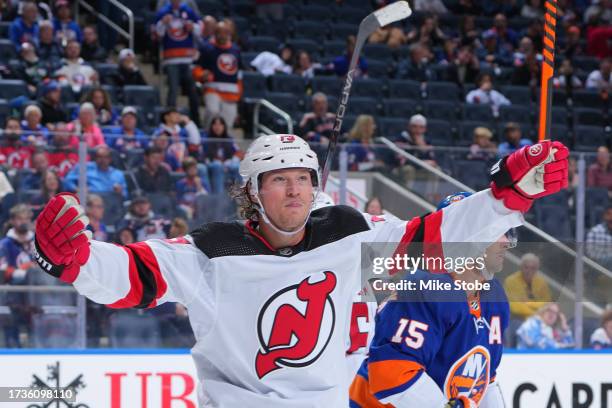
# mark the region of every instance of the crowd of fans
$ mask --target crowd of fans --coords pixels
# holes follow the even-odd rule
[[[174,0],[160,1],[141,31],[146,43],[161,51],[159,65],[167,89],[164,106],[148,106],[151,101],[130,97],[128,88],[151,85],[151,78],[143,74],[141,54],[113,41],[108,29],[86,16],[77,21],[73,18],[74,1],[51,0],[46,8],[32,1],[0,0],[0,19],[5,25],[13,58],[0,60],[0,80],[21,79],[26,88],[6,102],[8,114],[1,113],[0,165],[6,170],[0,174],[0,220],[7,223],[0,246],[0,266],[4,283],[19,284],[30,283],[32,219],[58,191],[77,191],[80,171],[77,148],[81,139],[88,147],[86,210],[95,239],[126,244],[144,239],[174,237],[185,233],[202,216],[198,202],[203,196],[223,194],[228,185],[239,179],[238,164],[242,153],[234,141],[234,127],[249,126],[242,98],[250,93],[243,72],[256,71],[269,78],[281,74],[294,74],[309,83],[320,76],[345,76],[355,45],[355,36],[333,37],[343,43],[331,53],[293,46],[289,33],[267,50],[256,49],[254,32],[278,29],[289,16],[293,20],[291,1],[253,1],[259,24],[250,26],[250,14],[211,15],[191,1]],[[502,121],[502,110],[513,103],[499,83],[530,87],[535,92],[539,83],[544,8],[541,1],[414,0],[415,16],[408,22],[377,30],[367,43],[389,48],[392,58],[382,62],[366,54],[360,57],[355,78],[377,77],[381,71],[386,79],[405,79],[420,82],[419,98],[428,99],[428,84],[444,81],[456,84],[461,96],[460,109],[473,105],[486,106],[492,119],[471,130],[461,159],[488,164],[533,141],[520,122]],[[432,167],[448,170],[434,123],[438,117],[419,102],[411,113],[400,117],[405,126],[390,133],[380,125],[380,111],[356,116],[342,136],[352,171],[384,171],[410,188],[420,181],[435,185],[428,173],[374,143],[382,134]],[[569,95],[581,89],[591,90],[606,101],[612,88],[610,35],[611,9],[608,1],[560,0],[559,65],[553,86]],[[310,142],[317,153],[322,156],[334,125],[333,96],[307,86],[304,91],[313,107],[309,113],[302,109],[293,117],[298,134]],[[5,330],[5,345],[23,346],[19,333],[36,309],[27,309],[24,296],[9,296],[8,302],[15,311]],[[589,171],[589,186],[612,189],[610,157],[606,146],[601,146]],[[612,243],[607,210],[604,224],[595,226],[589,234],[591,241]],[[172,306],[165,315],[184,333],[184,310]],[[172,215],[155,212],[159,197],[171,198]],[[538,316],[546,323],[553,306],[522,318]],[[114,204],[119,202],[120,216],[108,220]],[[590,57],[598,57],[597,66],[579,64]],[[382,211],[380,200],[372,202],[370,211]],[[189,109],[176,108],[184,94]],[[597,338],[611,332],[606,321]],[[379,7],[387,2],[378,0],[363,7]],[[104,313],[90,305],[94,319]],[[523,272],[521,281],[531,288],[531,282]],[[525,337],[524,344],[540,343]],[[559,319],[561,330],[566,330],[564,319]],[[335,7],[350,7],[339,0]],[[301,32],[291,34],[299,40]]]

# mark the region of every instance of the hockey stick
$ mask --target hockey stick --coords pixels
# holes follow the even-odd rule
[[[332,163],[344,117],[346,113],[354,74],[364,43],[377,29],[408,17],[413,13],[407,1],[398,1],[371,13],[361,21],[358,32],[354,49],[339,100],[339,105],[336,112],[335,122],[329,142],[322,173],[322,192],[325,188]]]
[[[550,130],[552,110],[552,98],[553,88],[552,83],[554,74],[555,52],[556,35],[555,31],[557,19],[557,0],[546,0],[545,3],[546,12],[545,13],[543,47],[542,55],[543,55],[541,84],[538,140],[541,141],[550,136]]]

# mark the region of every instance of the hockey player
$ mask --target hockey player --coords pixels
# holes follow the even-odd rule
[[[350,388],[350,406],[368,408],[392,406],[398,408],[473,408],[479,406],[485,408],[501,408],[505,406],[495,375],[503,350],[503,334],[509,322],[509,306],[503,287],[493,274],[501,271],[506,250],[514,246],[516,241],[513,228],[485,250],[484,268],[469,267],[459,273],[451,272],[446,275],[435,275],[423,270],[406,277],[414,282],[438,281],[451,284],[458,282],[470,284],[487,282],[489,290],[448,290],[437,293],[432,289],[395,293],[392,300],[382,305],[376,318],[375,335],[370,348],[368,359],[364,361]],[[438,204],[438,211],[473,195],[467,192],[461,192],[447,197]]]
[[[198,398],[200,407],[338,407],[347,406],[345,344],[352,300],[360,285],[359,254],[361,242],[457,242],[474,240],[491,242],[505,231],[522,223],[522,213],[529,208],[534,199],[554,193],[567,185],[567,149],[560,143],[547,141],[517,152],[500,163],[497,180],[491,187],[440,211],[408,222],[367,216],[346,206],[333,206],[310,212],[320,185],[317,157],[305,141],[294,135],[272,135],[259,137],[249,147],[240,166],[243,184],[236,197],[247,222],[205,224],[186,236],[169,240],[152,240],[121,246],[91,240],[86,230],[88,222],[79,203],[72,195],[60,194],[52,199],[38,217],[36,228],[36,259],[43,270],[74,286],[79,292],[94,301],[114,307],[153,307],[167,301],[180,302],[187,307],[197,342],[192,351],[199,379]]]

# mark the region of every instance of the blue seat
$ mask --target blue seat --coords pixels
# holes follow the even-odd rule
[[[336,57],[344,54],[346,50],[346,40],[333,40],[324,42],[323,47],[323,54],[326,60],[331,60]]]
[[[352,86],[352,95],[358,96],[378,98],[383,98],[383,89],[384,85],[383,81],[379,79],[369,78],[359,78],[354,80]]]
[[[94,67],[98,73],[100,78],[101,82],[107,84],[114,84],[114,78],[118,73],[118,65],[110,63],[97,63]]]
[[[540,228],[560,241],[568,242],[574,239],[571,229],[569,212],[567,206],[563,207],[557,204],[551,205],[545,204],[535,205],[536,224]]]
[[[370,78],[388,78],[391,68],[389,62],[380,61],[374,60],[368,60],[367,63],[368,67],[367,71]]]
[[[32,316],[32,342],[35,348],[64,348],[68,349],[77,347],[77,336],[75,336],[77,328],[77,317],[74,315],[68,315],[61,313],[37,313]]]
[[[156,348],[160,346],[160,336],[159,321],[153,316],[146,314],[141,314],[135,311],[129,310],[122,310],[112,315],[109,319],[110,343],[112,348]]]
[[[304,104],[303,98],[298,98],[295,94],[286,92],[270,92],[266,97],[266,99],[295,118],[298,113],[304,110],[303,102]]]
[[[321,21],[296,21],[293,25],[293,30],[295,38],[306,38],[317,41],[319,44],[327,39],[329,29],[327,25]]]
[[[160,104],[159,92],[155,87],[146,85],[127,85],[123,87],[123,100],[125,105],[138,105],[142,107],[145,112],[153,112],[154,108]]]
[[[342,23],[338,22],[340,23],[331,24],[330,29],[330,34],[332,39],[337,40],[344,42],[344,48],[346,48],[346,44],[345,42],[347,37],[351,35],[357,35],[357,28],[355,25],[348,23]]]
[[[573,66],[576,68],[586,72],[591,72],[595,70],[599,69],[600,61],[597,57],[583,56],[574,56],[572,59]]]
[[[602,222],[602,215],[609,204],[608,190],[604,187],[587,187],[585,193],[586,216],[587,218],[586,223],[587,229]]]
[[[287,92],[292,93],[297,96],[303,94],[306,89],[306,80],[302,77],[298,75],[276,74],[269,77],[272,92]]]
[[[366,6],[366,2],[362,2],[359,7],[352,7],[348,5],[337,6],[335,11],[337,16],[344,22],[348,23],[353,24],[353,34],[357,35],[356,34],[356,28],[361,22],[370,12]]]
[[[406,98],[416,100],[420,100],[421,96],[421,85],[419,82],[411,80],[395,79],[397,80],[390,80],[388,88],[389,90],[389,96],[393,98]]]
[[[329,6],[325,6],[312,4],[300,7],[300,15],[303,20],[308,20],[318,22],[329,20],[333,17],[333,13],[331,11]]]
[[[525,86],[520,86],[509,85],[501,87],[500,92],[514,104],[517,105],[528,105],[532,103],[532,92],[530,88]]]
[[[228,2],[230,15],[237,15],[245,17],[250,17],[254,15],[254,5],[252,1],[246,0],[231,0]]]
[[[437,82],[429,82],[427,85],[427,91],[428,99],[432,100],[454,101],[458,102],[460,99],[460,90],[456,83],[452,82],[441,81]]]
[[[581,126],[600,126],[602,127],[607,125],[602,111],[598,109],[580,108],[576,108],[574,111],[574,116],[576,125]]]
[[[377,101],[375,98],[355,96],[349,99],[349,112],[359,115],[362,114],[367,114],[376,116],[379,112],[379,106]]]
[[[579,150],[592,151],[598,147],[607,145],[607,138],[604,129],[600,127],[594,126],[576,126],[575,129],[575,148]]]
[[[276,52],[280,44],[279,39],[271,36],[251,36],[248,40],[248,49],[252,51],[260,52],[265,51]]]
[[[264,97],[267,93],[267,89],[266,78],[261,74],[257,72],[243,71],[243,79],[244,97]]]
[[[429,144],[436,146],[452,146],[453,144],[452,123],[445,120],[427,119],[427,126],[426,139]]]
[[[262,41],[256,40],[257,45],[254,49],[252,40],[256,37],[251,37],[247,42],[251,50],[260,51],[268,50],[273,51],[288,37],[290,28],[289,24],[281,24],[264,20],[251,18],[257,34],[257,38],[264,38]],[[269,41],[270,38],[274,39],[275,43]]]
[[[399,134],[406,129],[407,120],[403,118],[380,118],[378,122],[378,126],[380,130],[378,134],[385,137],[390,138],[396,137]]]
[[[217,17],[223,16],[225,12],[225,6],[222,1],[218,0],[196,0],[196,3],[201,13],[211,15]],[[235,22],[237,16],[233,16],[232,18]],[[239,30],[240,33],[244,31]]]
[[[123,203],[123,196],[114,192],[110,192],[108,193],[97,193],[103,200],[105,209],[104,214],[103,220],[105,224],[110,225],[115,225],[124,217],[125,211]]]
[[[174,197],[165,193],[148,193],[147,196],[151,204],[151,208],[156,215],[161,216],[167,219],[173,218],[177,213],[176,209],[177,205],[176,201]]]
[[[416,104],[413,100],[409,99],[401,98],[388,98],[383,100],[383,107],[385,115],[391,117],[401,117],[408,118],[413,115],[416,111]]]
[[[0,61],[8,62],[8,61],[12,59],[16,59],[18,57],[16,52],[15,47],[11,41],[6,39],[0,39]]]
[[[463,118],[471,121],[490,122],[494,121],[493,114],[490,105],[470,104],[463,104]]]
[[[480,190],[486,188],[489,182],[488,175],[489,175],[487,163],[483,161],[473,160],[456,160],[453,164],[454,169],[452,174],[460,181],[476,190]]]
[[[343,84],[341,78],[335,77],[313,77],[311,84],[314,92],[322,92],[326,94],[335,96],[340,94]]]
[[[364,46],[363,51],[364,54],[367,59],[371,59],[383,61],[390,61],[394,58],[391,49],[385,44],[381,44],[369,43]]]
[[[28,92],[27,91],[27,87],[25,82],[21,80],[7,79],[0,79],[0,99],[5,99],[9,100],[21,96],[26,96]]]
[[[4,99],[0,99],[0,122],[3,126],[5,123],[6,118],[8,117],[10,113],[10,109],[8,101]]]
[[[302,38],[295,38],[286,42],[290,45],[296,50],[304,50],[308,52],[311,56],[315,56],[319,54],[321,48],[320,43],[315,42],[314,40]]]
[[[578,90],[573,92],[572,99],[574,107],[597,108],[603,108],[606,101],[602,98],[600,93],[596,91],[592,90]]]
[[[531,122],[533,111],[532,109],[526,106],[516,105],[510,105],[508,106],[501,106],[499,111],[500,115],[499,117],[501,122]]]
[[[439,119],[452,122],[456,122],[461,118],[461,114],[460,105],[456,103],[443,101],[438,101],[426,100],[423,105],[423,114],[429,119]]]

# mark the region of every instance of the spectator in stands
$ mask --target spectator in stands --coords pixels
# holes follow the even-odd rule
[[[566,58],[571,59],[576,56],[580,56],[584,55],[584,51],[583,46],[581,43],[581,34],[580,29],[577,25],[572,25],[568,27],[567,32],[564,43],[561,47],[560,53]]]
[[[112,105],[111,96],[106,90],[101,87],[95,87],[86,93],[81,99],[81,103],[90,102],[93,106],[95,110],[96,120],[99,125],[104,126],[115,125],[118,119],[118,115]]]
[[[198,174],[198,162],[192,157],[187,157],[182,164],[182,169],[186,176],[177,181],[176,184],[177,199],[179,207],[183,210],[187,217],[187,219],[193,219],[196,208],[196,199],[198,195],[202,195],[208,193],[204,187],[201,179]]]
[[[444,41],[447,38],[438,25],[438,19],[436,15],[430,15],[425,17],[420,26],[421,27],[416,27],[407,34],[407,42],[410,43],[416,42],[431,48],[443,45]]]
[[[506,14],[500,12],[495,15],[492,29],[494,30],[497,36],[499,43],[499,47],[507,50],[511,53],[517,47],[518,43],[518,34],[512,29],[508,27],[508,22]]]
[[[585,11],[583,16],[583,20],[585,24],[591,24],[595,21],[601,20],[603,22],[608,25],[612,25],[612,9],[609,4],[609,1],[605,0],[592,0],[590,5]]]
[[[27,276],[30,270],[36,267],[31,255],[34,248],[34,238],[32,218],[32,212],[27,204],[18,204],[9,211],[8,231],[0,241],[0,270],[1,274],[0,283],[5,284],[21,285],[27,283]],[[6,304],[10,309],[9,321],[4,325],[5,347],[12,348],[22,347],[19,336],[20,327],[27,324],[29,320],[29,309],[26,302],[26,295],[22,293],[9,293],[6,298]]]
[[[147,85],[147,84],[137,64],[135,53],[132,49],[124,48],[119,52],[119,62],[118,73],[115,79],[116,85],[120,87],[127,85]]]
[[[480,32],[476,24],[475,16],[467,14],[460,17],[460,22],[458,36],[461,41],[462,41],[462,45],[470,44],[475,47],[480,44],[479,43]]]
[[[601,91],[607,91],[609,94],[612,93],[612,58],[608,57],[601,60],[600,64],[600,68],[591,72],[588,77],[586,83],[586,88],[589,89]]]
[[[612,348],[612,310],[608,310],[602,315],[601,322],[601,327],[597,328],[592,334],[590,338],[590,342],[591,348],[598,350],[603,350]]]
[[[16,18],[11,24],[9,31],[10,39],[18,52],[23,43],[27,42],[34,43],[38,37],[38,32],[39,28],[38,21],[38,9],[36,3],[33,1],[23,1],[21,16]]]
[[[600,58],[609,58],[612,53],[612,46],[610,46],[610,40],[612,37],[612,25],[608,17],[608,22],[604,22],[603,15],[595,15],[588,27],[586,31],[587,35],[587,54]],[[612,13],[608,8],[608,16]]]
[[[201,21],[199,16],[188,6],[180,0],[172,0],[159,10],[156,16],[156,33],[161,39],[163,51],[163,57],[162,64],[168,78],[168,91],[166,103],[171,106],[175,106],[179,88],[182,87],[189,97],[190,114],[194,121],[199,124],[199,101],[191,71],[191,64],[196,52],[196,42],[201,32]]]
[[[94,105],[89,102],[85,102],[80,105],[77,119],[73,121],[66,126],[66,131],[75,133],[75,137],[71,139],[71,144],[76,147],[78,144],[78,136],[82,133],[88,147],[92,148],[105,143],[103,134],[96,121],[96,111]]]
[[[43,61],[54,67],[59,66],[64,55],[63,48],[55,41],[53,23],[48,20],[40,21],[39,28],[39,34],[37,44],[36,42],[38,56]]]
[[[322,64],[315,62],[313,63],[310,55],[307,51],[303,50],[299,50],[296,55],[293,71],[294,74],[302,76],[303,78],[312,79],[315,75],[316,72],[322,69]]]
[[[543,5],[541,0],[528,0],[523,5],[521,9],[521,15],[522,17],[531,19],[542,18],[544,14],[543,11]]]
[[[200,50],[199,68],[195,71],[197,80],[203,82],[205,106],[205,126],[209,125],[212,117],[221,115],[230,128],[233,128],[237,115],[238,103],[242,97],[241,63],[240,50],[231,40],[229,25],[224,20],[217,24],[214,38],[202,46]]]
[[[382,202],[379,197],[374,196],[369,199],[366,203],[364,209],[364,211],[370,215],[374,215],[379,216],[384,214],[384,210]]]
[[[239,169],[239,160],[236,156],[239,150],[228,130],[226,123],[222,116],[215,116],[212,120],[207,133],[207,137],[213,139],[222,139],[218,141],[208,141],[204,145],[204,160],[207,166],[207,172],[210,176],[212,186],[212,192],[216,194],[223,193],[228,180],[233,183],[240,180]],[[204,174],[200,176],[204,179],[204,187],[206,187],[206,177]]]
[[[407,43],[407,37],[400,25],[390,25],[383,27],[379,27],[368,39],[368,43],[385,44],[392,49],[397,49],[401,46]]]
[[[55,128],[55,124],[59,122],[68,122],[68,117],[61,103],[61,91],[58,81],[52,80],[42,84],[42,96],[38,101],[38,105],[40,108],[42,113],[42,117],[41,121],[49,130],[53,131]]]
[[[66,175],[78,161],[79,157],[73,141],[76,137],[69,132],[64,124],[59,124],[56,128],[52,138],[51,144],[52,150],[50,150],[47,157],[50,166],[62,177]]]
[[[199,130],[193,121],[185,115],[180,114],[176,108],[172,107],[168,107],[162,114],[162,123],[158,129],[154,132],[154,137],[164,134],[168,136],[169,140],[169,145],[166,150],[167,158],[171,157],[174,159],[169,162],[173,170],[178,171],[183,160],[188,153],[188,149],[193,152],[198,151],[200,147],[201,137]]]
[[[0,21],[4,21],[9,22],[14,20],[16,15],[16,8],[13,0],[0,0]]]
[[[149,199],[144,196],[139,196],[134,198],[131,202],[127,213],[121,222],[119,229],[128,228],[133,231],[137,242],[151,239],[166,239],[170,226],[170,221],[162,217],[158,217],[153,211]]]
[[[471,160],[481,160],[487,162],[493,162],[497,157],[497,148],[496,144],[493,140],[493,133],[486,127],[476,127],[473,132],[473,141],[466,159]]]
[[[499,116],[499,107],[506,105],[511,105],[511,102],[500,92],[494,89],[493,88],[493,79],[491,75],[492,74],[484,73],[479,75],[476,82],[478,88],[471,91],[466,95],[466,102],[470,104],[481,104],[490,106],[494,116]]]
[[[83,40],[82,44],[81,57],[86,61],[90,63],[102,63],[106,62],[108,58],[108,54],[105,48],[100,45],[98,37],[98,32],[95,26],[90,25],[84,27],[83,32]]]
[[[126,153],[133,148],[142,149],[147,147],[149,143],[148,138],[143,131],[138,128],[137,127],[138,118],[136,109],[131,106],[125,106],[121,112],[120,125],[114,127],[108,128],[104,131],[106,143],[112,148],[122,153]]]
[[[185,235],[189,232],[189,226],[186,220],[180,217],[175,217],[172,221],[168,235],[168,238],[172,239],[173,238],[183,237]]]
[[[156,192],[170,193],[174,191],[174,187],[172,183],[170,172],[162,165],[164,158],[164,150],[158,147],[153,146],[147,148],[144,153],[144,162],[138,169],[135,175],[139,188],[146,193],[158,193]]]
[[[6,164],[9,168],[16,169],[26,168],[30,166],[31,147],[25,145],[21,137],[21,125],[19,119],[14,117],[10,117],[6,119],[5,128],[2,132],[0,151],[0,164]]]
[[[49,161],[47,157],[47,153],[41,149],[33,152],[31,156],[31,171],[21,175],[20,180],[20,189],[25,190],[34,190],[40,188],[43,176],[49,169]]]
[[[81,30],[79,26],[72,18],[69,0],[55,0],[55,11],[56,17],[53,21],[56,41],[64,48],[70,40],[76,40],[79,42],[83,41]]]
[[[81,46],[79,42],[75,40],[68,42],[65,51],[65,58],[63,61],[63,66],[54,73],[60,79],[60,83],[70,85],[72,89],[75,93],[80,93],[83,86],[96,84],[98,81],[98,75],[94,68],[89,65],[87,65],[81,57]]]
[[[399,136],[392,139],[396,145],[421,160],[432,166],[437,167],[432,146],[426,141],[427,119],[422,114],[417,114],[412,116],[408,122],[407,130],[402,131]],[[397,155],[393,160],[393,172],[410,188],[415,178],[417,169],[412,165],[401,155]]]
[[[95,161],[86,163],[87,183],[88,192],[97,193],[109,193],[113,192],[122,195],[125,200],[128,196],[127,184],[123,172],[111,166],[112,159],[111,150],[105,145],[101,145],[96,148],[95,153]],[[78,187],[79,173],[79,166],[77,163],[66,176],[64,180],[65,186],[69,191],[76,191]]]
[[[53,67],[38,57],[34,45],[27,42],[22,44],[19,56],[19,63],[15,68],[16,76],[26,82],[30,99],[36,99],[37,87],[42,81],[50,76],[53,71]]]
[[[57,173],[52,170],[47,170],[42,176],[39,187],[40,191],[39,195],[32,198],[31,207],[35,214],[37,215],[50,200],[53,197],[57,194],[63,191],[61,181]]]
[[[42,114],[41,109],[36,105],[28,105],[24,111],[24,119],[21,123],[21,138],[27,145],[34,146],[34,145],[41,146],[46,146],[49,140],[49,132],[47,128],[41,124]]]
[[[521,258],[519,270],[508,276],[504,282],[504,287],[510,303],[510,309],[513,317],[517,317],[523,320],[535,314],[544,304],[552,301],[550,290],[548,284],[539,271],[540,265],[540,261],[539,257],[532,253],[526,253]]]
[[[480,71],[480,64],[478,59],[474,53],[471,45],[463,45],[457,50],[456,57],[451,60],[447,68],[446,73],[447,80],[457,83],[461,88],[465,88],[466,84],[470,84],[474,83],[478,76]]]
[[[540,308],[535,315],[531,316],[521,325],[517,331],[518,340],[517,349],[536,349],[540,350],[553,349],[560,349],[573,347],[574,343],[572,333],[567,323],[566,317],[560,310],[556,303],[548,303]]]
[[[123,228],[122,228],[118,231],[117,236],[116,243],[120,245],[127,245],[132,244],[136,242],[136,235],[134,231],[130,228],[129,227],[125,227]]]
[[[512,60],[512,52],[506,48],[505,48],[500,45],[500,41],[498,35],[495,30],[490,29],[482,32],[482,46],[477,51],[479,59],[484,66],[493,68],[501,66],[507,66],[511,64]]]
[[[377,157],[375,148],[372,146],[374,137],[376,130],[376,124],[373,116],[369,115],[359,115],[348,135],[348,140],[349,144],[347,148],[348,158],[348,166],[351,171],[365,171],[372,170],[376,168],[380,168],[384,166],[381,160]]]
[[[596,225],[589,230],[586,237],[586,252],[588,256],[602,265],[607,268],[612,267],[612,206],[608,205],[602,216],[602,222]]]
[[[454,14],[461,15],[482,15],[483,11],[479,1],[473,0],[460,0],[457,2],[453,2],[448,5],[448,7]]]
[[[522,132],[521,128],[519,124],[514,122],[509,122],[504,126],[503,133],[505,141],[500,144],[498,148],[498,157],[502,158],[525,146],[533,145],[533,142],[529,139],[522,137]]]
[[[207,15],[202,18],[203,26],[201,37],[201,41],[208,42],[213,38],[217,23],[215,16]]]
[[[317,92],[312,95],[312,112],[306,113],[303,116],[299,124],[299,132],[300,136],[309,142],[323,143],[327,144],[335,122],[335,114],[328,112],[328,100],[326,95],[321,92]]]
[[[287,0],[255,0],[257,18],[267,20],[283,21],[284,13],[283,7]]]
[[[558,76],[554,78],[554,86],[568,91],[570,93],[575,89],[582,88],[583,84],[579,77],[574,74],[574,69],[571,60],[566,58],[563,61],[560,67]]]
[[[89,219],[89,223],[87,229],[92,232],[93,239],[99,241],[108,242],[109,236],[106,225],[103,221],[105,207],[102,197],[96,194],[89,194],[87,197],[86,210],[86,214]]]
[[[431,66],[434,56],[429,47],[420,43],[416,43],[411,45],[409,49],[410,55],[410,59],[404,59],[399,63],[397,71],[397,79],[409,79],[424,82],[436,79]]]
[[[346,40],[346,53],[335,58],[330,65],[330,69],[334,71],[337,76],[342,77],[346,76],[355,46],[356,39],[354,35],[349,35]],[[363,56],[359,56],[357,66],[353,76],[355,78],[367,76],[367,71],[368,69],[367,62]]]
[[[414,0],[414,10],[421,12],[429,13],[444,14],[449,12],[449,11],[441,0]]]
[[[525,36],[520,40],[519,47],[513,55],[513,59],[512,64],[514,69],[512,73],[512,83],[516,85],[521,85],[533,87],[539,86],[540,76],[540,71],[539,67],[541,58],[541,55],[535,53],[536,46],[532,38]]]
[[[596,161],[589,166],[587,176],[587,185],[590,187],[599,187],[608,189],[608,191],[612,191],[612,167],[610,161],[610,152],[607,146],[600,146],[597,150]]]

